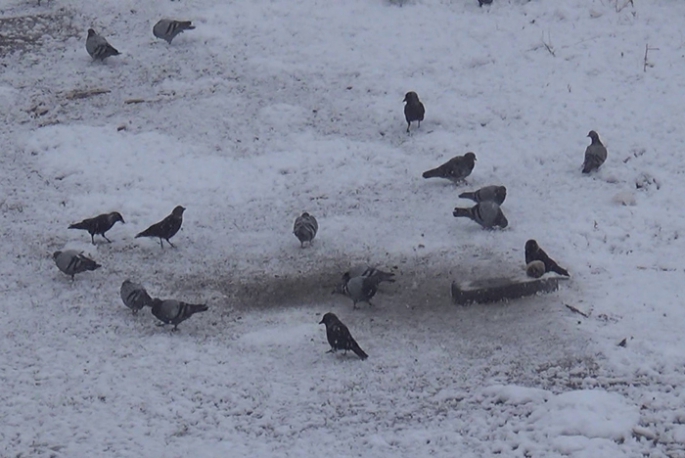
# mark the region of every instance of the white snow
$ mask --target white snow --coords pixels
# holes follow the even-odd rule
[[[482,456],[685,457],[685,308],[683,304],[683,179],[684,1],[498,0],[480,9],[477,0],[242,1],[185,0],[180,2],[6,0],[0,7],[0,204],[2,236],[0,331],[0,456],[309,457]],[[531,237],[573,275],[557,293],[501,304],[454,307],[448,298],[450,281],[522,273],[524,242]],[[126,277],[145,284],[152,296],[207,303],[211,309],[181,324],[179,333],[157,325],[147,309],[134,317],[121,302],[118,289]],[[473,222],[451,217],[460,192],[492,184],[507,185],[507,230],[486,232]],[[396,271],[397,283],[383,284],[371,307],[353,311],[350,300],[330,293],[344,269],[361,262]],[[321,315],[331,310],[341,317],[370,358],[362,363],[353,355],[329,354]],[[463,186],[421,178],[422,172],[469,150],[478,155],[475,170]],[[177,204],[188,208],[173,250],[134,235],[170,213]],[[104,266],[72,281],[56,269],[50,253],[65,248],[82,250]],[[126,219],[93,247],[86,232],[66,229],[71,222],[116,210]],[[609,150],[608,160],[595,175],[579,173],[590,129],[597,131]],[[123,53],[102,63],[91,61],[84,48],[87,28],[93,27]],[[197,28],[177,36],[171,45],[152,36],[152,25],[162,17],[192,20]],[[312,247],[302,250],[292,232],[293,219],[306,210],[317,217],[320,229]],[[407,136],[401,100],[412,89],[426,105],[426,120]],[[78,91],[109,91],[81,98]],[[574,314],[565,303],[589,315]]]

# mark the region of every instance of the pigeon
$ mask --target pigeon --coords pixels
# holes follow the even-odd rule
[[[327,339],[331,347],[330,352],[335,352],[339,350],[352,351],[362,360],[368,359],[368,355],[360,348],[358,344],[351,335],[347,326],[342,323],[335,314],[328,312],[323,317],[319,324],[325,324],[326,328]]]
[[[456,156],[445,163],[434,169],[429,170],[423,173],[423,178],[442,178],[450,180],[456,184],[470,175],[475,165],[476,157],[473,152],[469,152],[462,156]]]
[[[168,240],[173,237],[180,229],[182,224],[185,208],[179,205],[174,208],[171,214],[159,222],[154,224],[142,232],[136,235],[135,238],[144,237],[155,237],[159,238],[161,247],[163,248],[163,240],[167,241],[171,247],[175,246]]]
[[[508,220],[503,213],[500,207],[496,202],[488,201],[483,201],[470,208],[462,208],[456,207],[453,212],[453,217],[468,217],[486,229],[491,229],[497,226],[501,228],[506,228],[508,224]]]
[[[88,271],[94,271],[102,266],[76,250],[54,251],[53,258],[59,270],[68,275],[70,275],[73,281],[76,274]]]
[[[155,37],[165,40],[170,44],[176,36],[185,30],[191,30],[195,28],[190,21],[180,21],[168,19],[162,19],[157,22],[153,28],[153,33]]]
[[[115,223],[119,221],[125,224],[125,222],[122,216],[119,212],[113,212],[111,213],[102,214],[92,218],[85,219],[78,223],[73,224],[68,227],[70,229],[74,229],[87,230],[91,237],[92,244],[95,245],[94,239],[94,235],[100,235],[111,244],[111,240],[106,237],[105,233],[112,228]]]
[[[364,276],[348,277],[344,274],[343,278],[342,293],[353,300],[353,308],[356,309],[359,302],[365,302],[372,306],[374,305],[369,301],[373,298],[377,291],[380,281],[378,277],[366,277]]]
[[[586,148],[583,166],[582,173],[589,173],[599,168],[607,159],[607,150],[600,140],[598,134],[593,129],[587,134],[591,139],[591,144]]]
[[[486,201],[492,201],[500,205],[503,203],[506,198],[507,189],[503,186],[492,185],[481,188],[474,192],[465,192],[460,194],[458,197],[472,200],[478,203]]]
[[[534,261],[541,261],[544,263],[545,273],[551,271],[563,276],[570,277],[568,271],[559,266],[556,262],[549,257],[543,249],[539,247],[538,243],[533,239],[529,239],[525,245],[525,260],[527,265]]]
[[[305,211],[301,216],[297,217],[294,223],[293,233],[299,239],[302,248],[306,242],[308,242],[310,246],[318,231],[318,224],[316,218]]]
[[[492,4],[493,0],[478,0],[479,2],[479,7],[482,7],[485,3],[485,5],[489,5]]]
[[[128,279],[121,284],[120,294],[124,305],[131,309],[134,315],[140,310],[147,306],[152,306],[152,299],[143,286]]]
[[[109,44],[105,38],[95,32],[91,27],[88,31],[88,36],[86,42],[86,50],[93,60],[103,60],[109,57],[119,55],[119,51]]]
[[[526,265],[526,274],[530,277],[535,278],[539,278],[543,276],[545,272],[545,265],[542,261],[534,260]]]
[[[416,92],[411,91],[406,93],[403,102],[406,102],[404,109],[405,118],[407,122],[408,126],[406,131],[409,132],[410,128],[411,122],[418,121],[418,127],[420,127],[420,122],[424,120],[425,113],[425,109],[424,105],[420,101],[418,96]]]
[[[153,315],[165,324],[173,324],[174,326],[173,330],[176,331],[179,324],[189,318],[196,313],[207,311],[209,307],[205,304],[191,304],[175,300],[162,300],[157,298],[152,300],[151,305]]]
[[[360,264],[355,266],[354,266],[348,271],[343,274],[343,280],[346,281],[351,278],[359,276],[375,279],[378,284],[384,281],[389,282],[395,282],[395,273],[391,272],[386,272],[371,266],[364,264]]]

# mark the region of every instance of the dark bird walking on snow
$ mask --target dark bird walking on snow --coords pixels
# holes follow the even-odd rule
[[[132,310],[134,315],[140,310],[147,306],[152,306],[152,299],[143,286],[139,284],[127,279],[121,285],[120,293],[123,303]]]
[[[500,207],[497,203],[490,201],[483,201],[470,208],[462,208],[456,207],[453,212],[453,217],[468,217],[486,229],[491,229],[495,227],[506,228],[508,224],[508,220],[503,213]]]
[[[170,44],[176,36],[185,30],[191,30],[195,28],[190,21],[182,21],[167,19],[162,19],[157,22],[153,28],[153,33],[155,37],[165,40]]]
[[[88,31],[88,36],[86,42],[86,50],[93,60],[103,60],[109,57],[119,55],[119,51],[109,44],[105,38],[95,32],[91,27]]]
[[[176,331],[179,324],[189,318],[196,313],[207,311],[209,307],[205,304],[191,304],[175,300],[170,300],[152,299],[152,314],[165,324],[173,324],[174,326],[173,330]]]
[[[301,247],[304,247],[305,242],[308,242],[310,246],[318,231],[318,223],[315,217],[304,211],[301,216],[297,217],[294,223],[293,233],[297,237],[301,244]]]
[[[475,165],[476,157],[473,152],[469,152],[464,155],[454,157],[445,163],[434,169],[429,170],[423,173],[423,178],[442,178],[450,180],[455,184],[463,180],[470,175]]]
[[[365,360],[368,356],[359,346],[358,344],[351,335],[347,326],[342,323],[335,314],[330,312],[325,314],[319,324],[325,324],[326,328],[327,339],[331,347],[330,352],[335,352],[339,350],[349,351],[350,350],[354,352],[361,360]]]
[[[420,127],[420,122],[424,120],[425,112],[425,108],[418,96],[416,92],[411,91],[406,93],[403,102],[406,102],[404,109],[405,118],[408,124],[407,131],[408,133],[410,130],[410,126],[412,121],[418,121],[418,127]]]
[[[529,239],[525,245],[525,261],[527,265],[534,261],[541,261],[545,267],[545,272],[554,272],[560,275],[570,277],[568,271],[559,266],[553,259],[551,259],[543,249],[539,247],[538,243],[533,239]]]
[[[75,250],[54,251],[53,258],[59,270],[72,277],[72,282],[76,274],[88,271],[93,271],[101,267],[98,263]]]
[[[163,249],[163,240],[166,240],[172,248],[174,246],[169,239],[173,237],[180,229],[182,224],[185,208],[179,205],[173,209],[172,213],[161,221],[152,225],[144,231],[136,235],[135,238],[146,237],[158,238]]]
[[[95,245],[94,239],[94,235],[100,235],[111,244],[111,240],[106,237],[105,233],[111,229],[115,223],[119,221],[125,224],[125,222],[122,216],[119,212],[113,212],[111,213],[101,214],[95,217],[86,219],[78,223],[72,224],[67,228],[72,229],[86,230],[91,236],[92,245]]]
[[[599,168],[607,159],[607,150],[600,140],[598,134],[592,129],[587,136],[591,138],[591,144],[586,148],[583,166],[582,173],[589,173]]]
[[[491,185],[483,187],[474,192],[465,192],[460,194],[459,197],[472,200],[478,203],[486,201],[491,201],[501,205],[506,198],[507,191],[506,187],[502,186]]]

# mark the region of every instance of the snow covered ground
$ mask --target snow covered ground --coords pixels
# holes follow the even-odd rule
[[[5,0],[0,7],[0,214],[2,218],[0,390],[0,457],[160,456],[302,457],[337,456],[685,457],[685,308],[682,303],[685,166],[682,96],[685,85],[684,1],[640,0],[621,9],[611,0],[495,0],[491,7],[478,8],[477,1],[408,0],[401,6],[382,0],[209,1],[57,0]],[[448,298],[451,280],[522,273],[524,242],[531,237],[573,274],[557,293],[504,304],[454,307]],[[148,310],[134,317],[119,299],[119,286],[127,277],[144,283],[152,295],[208,303],[211,309],[184,322],[177,333],[156,326]],[[491,184],[507,185],[507,230],[489,232],[451,214],[460,192]],[[349,299],[329,294],[343,270],[360,261],[397,271],[397,283],[383,286],[372,307],[353,311]],[[329,354],[320,315],[332,310],[347,324],[370,359]],[[477,153],[476,168],[464,186],[420,178],[422,172],[468,150]],[[174,249],[161,249],[155,240],[132,238],[180,204],[188,208]],[[87,233],[66,229],[70,223],[116,209],[127,220],[107,233],[114,243],[91,245]],[[65,248],[83,250],[104,266],[72,281],[56,269],[50,253]],[[598,174],[580,175],[589,129],[598,130],[610,153]],[[163,16],[192,20],[198,29],[179,35],[170,46],[152,36],[152,25]],[[317,216],[320,230],[312,248],[303,250],[291,232],[293,219],[304,210]],[[426,121],[407,136],[401,100],[409,89],[417,92],[427,107]],[[123,53],[102,63],[91,62],[83,43],[91,26]],[[99,88],[107,93],[80,97]],[[565,303],[589,315],[574,314]]]

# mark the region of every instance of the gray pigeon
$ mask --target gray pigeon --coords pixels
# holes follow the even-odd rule
[[[493,201],[500,205],[503,203],[506,198],[507,189],[503,186],[492,185],[481,188],[474,192],[465,192],[460,194],[458,197],[472,200],[478,203],[486,201]]]
[[[121,285],[120,293],[123,303],[132,310],[134,315],[140,310],[147,306],[152,306],[152,299],[143,286],[139,284],[127,279]]]
[[[423,173],[423,178],[442,178],[450,180],[456,184],[470,175],[475,165],[476,157],[473,152],[469,152],[462,156],[456,156],[445,163],[434,169],[429,170]]]
[[[454,209],[453,216],[458,217],[468,217],[480,225],[484,228],[491,229],[497,226],[503,228],[507,227],[508,222],[500,207],[496,202],[488,201],[483,201],[470,208],[461,208],[457,207]]]
[[[406,93],[403,102],[406,102],[404,109],[405,118],[408,124],[407,131],[409,133],[411,122],[416,121],[418,122],[418,127],[420,127],[420,123],[424,120],[425,113],[425,109],[424,105],[420,101],[418,96],[416,92],[411,91]]]
[[[162,300],[157,298],[152,300],[152,314],[165,324],[173,324],[174,326],[173,330],[176,331],[179,324],[191,317],[195,313],[207,311],[209,307],[205,304],[191,304],[175,300]]]
[[[195,28],[190,21],[180,21],[168,19],[162,19],[157,22],[153,28],[153,33],[155,37],[165,40],[170,44],[176,36],[185,30],[191,30]]]
[[[586,148],[583,166],[582,173],[589,173],[599,168],[607,159],[607,150],[600,140],[596,131],[592,130],[587,134],[591,139],[591,144]]]
[[[304,247],[305,242],[308,242],[310,246],[318,231],[318,223],[315,217],[304,211],[301,216],[297,217],[294,223],[293,233],[297,237],[301,244],[301,247]]]
[[[374,305],[369,301],[373,298],[377,291],[379,282],[377,278],[358,276],[347,279],[342,288],[344,294],[353,300],[353,308],[357,309],[357,303],[362,302],[367,302],[370,306]]]
[[[371,266],[364,264],[360,264],[354,266],[342,275],[341,283],[336,287],[333,293],[345,294],[345,286],[350,279],[356,277],[361,277],[368,278],[374,281],[376,285],[377,285],[384,281],[389,282],[395,282],[395,273],[391,272],[386,272]]]
[[[86,49],[89,55],[95,60],[103,60],[111,56],[115,56],[120,54],[120,52],[108,43],[106,39],[94,31],[91,27],[88,31],[88,36],[86,42]]]
[[[93,271],[102,266],[76,250],[65,250],[63,251],[57,251],[53,253],[53,258],[59,270],[72,277],[72,282],[76,274],[88,271]]]

